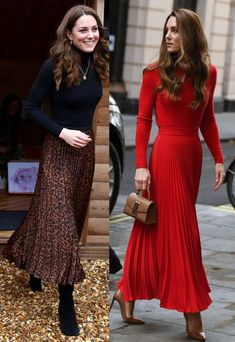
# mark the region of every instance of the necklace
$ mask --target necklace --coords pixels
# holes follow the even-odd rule
[[[79,66],[79,68],[83,75],[83,80],[86,80],[86,76],[90,66],[90,55],[89,58],[87,68],[85,72],[82,70],[81,66]]]

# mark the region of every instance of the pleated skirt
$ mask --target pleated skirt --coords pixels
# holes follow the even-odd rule
[[[197,312],[207,309],[211,302],[209,295],[210,290],[202,261],[200,238],[196,214],[195,205],[198,192],[201,173],[202,159],[202,148],[197,132],[191,131],[161,129],[155,141],[152,149],[149,168],[151,176],[151,197],[155,202],[157,207],[158,221],[156,225],[145,225],[137,221],[134,222],[126,253],[123,275],[122,279],[117,284],[123,294],[125,301],[141,299],[159,299],[161,307],[182,312]]]
[[[14,262],[15,266],[26,271],[35,276],[40,278],[45,281],[63,284],[72,284],[83,280],[85,276],[83,269],[80,262],[79,249],[79,242],[82,232],[87,210],[91,190],[94,171],[95,160],[94,153],[94,144],[93,140],[84,147],[79,149],[72,147],[59,138],[52,135],[48,134],[45,139],[42,150],[38,176],[34,195],[26,218],[10,238],[2,255],[11,262]],[[92,131],[86,132],[92,137]]]

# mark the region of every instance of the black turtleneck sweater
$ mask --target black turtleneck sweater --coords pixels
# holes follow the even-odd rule
[[[92,127],[93,116],[97,105],[102,95],[102,89],[101,82],[97,73],[94,69],[90,67],[85,80],[82,79],[79,85],[68,87],[62,82],[59,91],[56,90],[53,71],[55,66],[51,58],[45,61],[32,87],[27,100],[25,108],[26,116],[41,126],[54,135],[59,136],[59,135],[63,128],[75,129],[83,131],[90,130]],[[41,110],[42,103],[47,96],[49,96],[51,101],[51,119]],[[88,65],[89,57],[92,58],[92,56],[85,53],[79,52],[82,60],[81,67],[84,72],[85,72]]]

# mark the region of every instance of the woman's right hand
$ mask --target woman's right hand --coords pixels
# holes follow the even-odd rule
[[[80,148],[86,146],[92,139],[86,134],[78,130],[74,130],[63,128],[59,136],[62,139],[71,146],[73,147]]]
[[[142,191],[146,190],[150,188],[151,176],[149,170],[146,168],[138,168],[136,169],[135,180],[135,186],[137,191]]]

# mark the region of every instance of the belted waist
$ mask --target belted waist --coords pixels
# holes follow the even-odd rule
[[[169,135],[186,136],[193,136],[197,137],[198,135],[198,128],[171,128],[159,127],[158,135]]]

